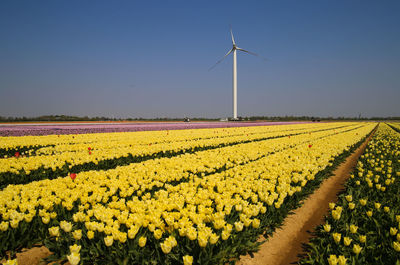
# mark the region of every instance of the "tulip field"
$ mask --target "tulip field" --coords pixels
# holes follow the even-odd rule
[[[328,122],[245,127],[127,132],[9,136],[0,137],[0,258],[11,262],[19,250],[36,245],[45,245],[53,254],[45,260],[81,264],[235,264],[239,257],[258,250],[260,234],[268,238],[290,212],[301,205],[302,200],[312,193],[331,172],[341,162],[371,134],[378,124],[371,122]],[[398,124],[380,124],[337,204],[331,204],[332,211],[323,226],[317,228],[316,237],[307,248],[309,252],[301,259],[300,264],[394,264],[386,262],[400,259],[400,202],[398,197],[400,170],[400,134],[394,130],[400,128]]]
[[[301,260],[300,264],[328,264],[333,265],[340,264],[400,264],[400,199],[399,195],[400,185],[400,133],[391,128],[400,128],[399,124],[381,124],[372,139],[369,143],[365,152],[361,157],[350,179],[345,186],[345,190],[339,197],[337,203],[330,203],[331,212],[326,218],[326,222],[316,229],[315,236],[307,246],[309,253]]]

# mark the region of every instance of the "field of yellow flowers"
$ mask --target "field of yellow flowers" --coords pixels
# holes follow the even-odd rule
[[[400,134],[392,128],[400,128],[399,124],[380,124],[375,134],[369,143],[365,152],[360,158],[356,167],[345,187],[345,191],[338,197],[338,202],[329,204],[331,211],[324,224],[316,228],[316,236],[306,248],[310,252],[301,260],[300,264],[328,264],[332,265],[357,264],[400,264],[400,199],[399,195],[400,185]]]
[[[48,260],[67,261],[73,264],[234,264],[240,255],[256,251],[259,245],[257,239],[260,234],[267,236],[279,226],[290,211],[299,206],[301,200],[312,192],[341,160],[357,147],[375,127],[376,123],[352,123],[348,122],[211,129],[119,133],[9,137],[0,137],[0,256],[12,259],[17,251],[37,243],[45,245],[54,253]]]

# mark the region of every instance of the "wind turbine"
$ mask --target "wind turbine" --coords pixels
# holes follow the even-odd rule
[[[227,52],[225,56],[209,69],[210,70],[223,61],[227,56],[233,52],[233,77],[232,81],[233,93],[233,120],[237,120],[237,50],[248,53],[255,56],[259,56],[257,54],[243,49],[238,47],[235,42],[234,37],[232,32],[232,28],[230,28],[230,31],[232,42],[233,47]]]

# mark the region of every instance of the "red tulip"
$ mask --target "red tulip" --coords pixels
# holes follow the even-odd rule
[[[18,152],[17,153],[16,151],[15,156],[17,159],[20,155],[20,153]]]
[[[91,152],[89,150],[89,155],[91,155]]]
[[[91,147],[88,147],[89,152],[91,149]]]
[[[313,146],[310,144],[307,146],[310,148]]]
[[[70,176],[70,177],[73,181],[76,177],[76,173],[71,173]]]

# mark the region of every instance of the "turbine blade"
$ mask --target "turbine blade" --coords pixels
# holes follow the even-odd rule
[[[232,40],[232,44],[235,46],[236,45],[235,42],[232,30],[232,28],[230,25],[230,31]]]
[[[237,50],[239,50],[250,54],[256,56],[260,56],[258,54],[245,50],[241,48],[237,47]]]
[[[250,54],[261,58],[266,61],[267,59],[255,53],[245,50],[241,48],[237,47],[236,49],[240,51],[242,51]]]
[[[211,68],[210,67],[208,71],[212,70],[215,66],[222,62],[233,50],[233,48],[227,52],[223,58],[216,62],[218,63],[214,64]]]

